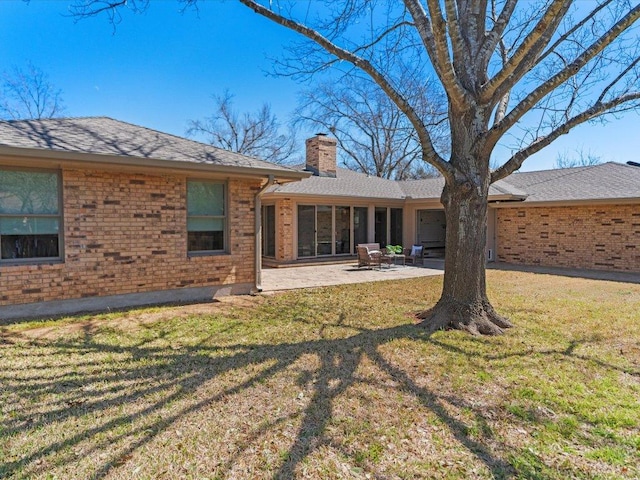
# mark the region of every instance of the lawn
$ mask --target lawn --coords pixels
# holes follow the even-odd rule
[[[414,325],[414,313],[435,303],[442,285],[439,277],[314,289],[262,297],[235,297],[218,303],[133,310],[124,312],[0,326],[0,478],[216,479],[307,478],[383,479],[480,478],[557,479],[576,478],[640,478],[640,285],[501,271],[488,271],[490,294],[495,306],[518,326],[499,337],[474,337],[450,330],[428,336]]]

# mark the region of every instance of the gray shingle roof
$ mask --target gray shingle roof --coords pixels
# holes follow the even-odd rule
[[[439,200],[444,186],[444,181],[443,177],[404,181],[397,181],[385,179],[337,167],[336,177],[313,176],[298,182],[275,186],[270,189],[270,193],[362,198],[378,198],[400,200],[409,198],[423,200]],[[508,196],[520,199],[526,197],[526,193],[502,180],[490,186],[490,196]],[[304,169],[303,165],[294,168]]]
[[[442,177],[418,180],[403,181],[399,183],[406,196],[415,199],[439,199],[444,187],[444,180]],[[525,198],[527,194],[525,191],[511,185],[504,179],[490,185],[489,196],[506,196],[513,197],[517,199]]]
[[[640,199],[640,168],[612,162],[594,166],[529,172],[518,172],[491,185],[489,193],[490,197],[531,203],[536,202],[598,200],[627,199]],[[444,178],[435,178],[405,181],[393,181],[370,176],[344,169],[338,168],[336,178],[313,176],[300,182],[273,187],[270,192],[281,194],[313,195],[339,197],[429,200],[439,200],[444,184]]]
[[[4,121],[0,121],[0,146],[59,152],[114,156],[135,159],[150,159],[184,163],[250,169],[258,169],[295,174],[294,170],[247,156],[227,151],[195,141],[105,117],[85,117],[76,118]]]
[[[527,192],[526,203],[537,202],[595,200],[630,199],[640,199],[640,168],[613,162],[591,166],[531,172],[516,172],[506,179],[510,184]]]
[[[399,183],[395,181],[372,176],[337,167],[336,177],[316,176],[309,177],[303,181],[274,186],[270,189],[270,193],[308,195],[317,195],[339,197],[351,197],[395,199],[402,200],[405,196]]]
[[[291,179],[304,178],[303,167],[289,168],[213,147],[202,143],[105,117],[0,121],[0,150],[22,149],[74,154],[82,154],[134,161],[138,159],[174,162],[176,166],[181,164],[215,169],[219,167],[245,173],[260,171]],[[563,201],[640,199],[640,168],[617,163],[609,163],[577,168],[515,173],[491,186],[490,196],[510,197],[515,200],[525,199],[525,203]],[[335,177],[312,176],[302,181],[271,187],[271,193],[399,200],[407,199],[439,200],[445,182],[440,178],[397,182],[339,168]]]

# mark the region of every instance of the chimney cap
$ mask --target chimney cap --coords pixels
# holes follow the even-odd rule
[[[319,132],[314,135],[318,136],[327,136],[327,134],[323,132]]]

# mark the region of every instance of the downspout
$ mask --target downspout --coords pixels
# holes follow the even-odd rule
[[[262,292],[262,226],[261,211],[262,205],[261,200],[262,196],[267,189],[275,183],[275,179],[273,175],[268,175],[267,182],[256,194],[254,203],[255,207],[255,270],[255,284],[251,293],[255,295]]]

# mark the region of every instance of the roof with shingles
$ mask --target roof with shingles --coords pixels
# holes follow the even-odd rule
[[[444,181],[443,177],[425,179],[404,181],[398,182],[404,193],[407,198],[418,199],[439,199],[444,187]],[[525,191],[510,185],[506,180],[502,180],[490,185],[489,196],[509,196],[518,199],[526,197],[527,193]]]
[[[274,186],[269,190],[271,193],[305,195],[343,197],[378,198],[403,200],[405,196],[399,182],[364,174],[341,168],[337,168],[336,177],[324,176],[311,176],[303,181]],[[295,168],[302,170],[305,166],[299,166]]]
[[[506,179],[510,184],[527,192],[526,203],[539,202],[596,200],[631,199],[640,199],[640,168],[614,162],[610,162],[591,166],[530,172],[516,172]]]
[[[377,198],[402,200],[406,199],[429,200],[439,200],[444,186],[444,181],[442,177],[403,181],[398,181],[381,178],[337,167],[335,177],[325,176],[312,176],[300,182],[290,183],[283,185],[276,185],[269,190],[270,193],[300,195],[365,198]],[[490,196],[508,196],[518,199],[525,198],[526,192],[511,185],[502,180],[490,186]],[[304,165],[294,167],[303,170]]]
[[[107,159],[117,157],[126,161],[140,159],[168,161],[177,166],[181,164],[215,168],[222,167],[247,174],[258,171],[294,179],[305,177],[304,166],[290,168],[221,149],[195,141],[105,117],[0,121],[0,153],[19,150],[103,156]],[[506,197],[526,203],[629,199],[640,200],[640,167],[612,162],[592,166],[516,173],[490,186],[490,197]],[[287,183],[272,187],[269,192],[281,194],[361,198],[439,200],[445,181],[441,178],[405,181],[395,181],[371,176],[338,167],[336,177],[312,176],[299,182]]]
[[[526,203],[541,202],[628,199],[640,199],[640,168],[613,162],[583,167],[526,172],[517,172],[506,178],[490,185],[489,198],[522,201]],[[269,192],[281,194],[366,198],[405,199],[424,200],[439,200],[445,182],[442,177],[417,180],[401,181],[388,180],[344,169],[338,168],[335,177],[313,176],[298,182],[273,187]],[[305,166],[295,167],[302,170]]]
[[[151,159],[182,163],[228,167],[242,169],[259,169],[285,173],[296,174],[295,170],[251,157],[217,148],[203,143],[105,117],[83,117],[79,118],[61,118],[34,120],[20,120],[0,121],[0,147],[8,147],[80,154],[112,156],[135,159]]]

